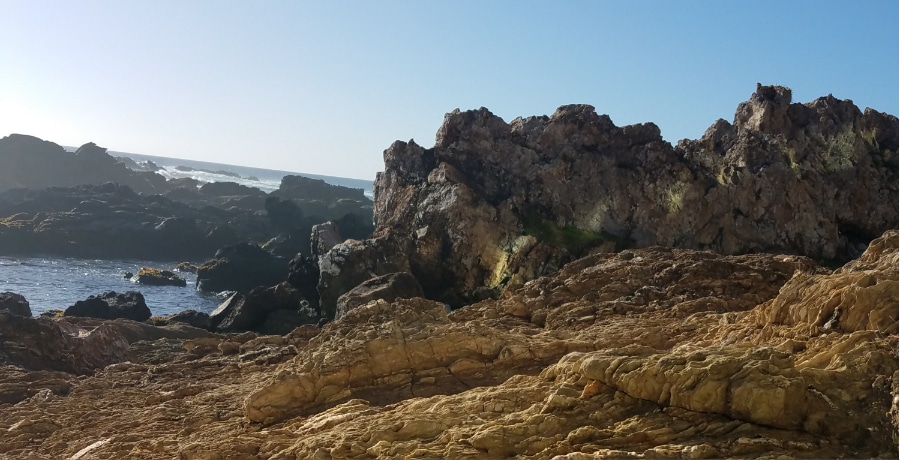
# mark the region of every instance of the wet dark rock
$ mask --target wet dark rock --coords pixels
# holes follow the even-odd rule
[[[211,329],[221,332],[266,331],[271,332],[277,330],[285,333],[302,324],[317,324],[319,315],[309,307],[309,303],[301,296],[299,291],[293,288],[286,282],[271,287],[255,289],[245,296],[236,292],[210,314]],[[267,319],[274,314],[271,320]]]
[[[109,183],[101,185],[88,185],[69,188],[52,187],[37,191],[18,189],[0,193],[0,254],[19,255],[39,254],[87,258],[163,260],[203,259],[212,256],[217,248],[234,243],[243,238],[260,238],[272,234],[264,218],[241,211],[231,211],[215,208],[195,208],[158,195],[142,196],[125,186]]]
[[[244,242],[222,248],[216,252],[215,258],[204,263],[197,269],[197,289],[208,292],[235,291],[245,294],[254,288],[260,286],[271,286],[287,279],[288,271],[288,260],[282,257],[275,256],[254,244]]]
[[[359,285],[338,298],[335,319],[339,319],[351,310],[374,300],[380,299],[391,302],[397,299],[420,297],[424,296],[423,289],[414,276],[408,273],[402,272],[400,273],[393,273],[373,278]]]
[[[168,325],[179,323],[187,324],[193,327],[208,330],[212,329],[211,324],[210,315],[206,313],[196,311],[192,309],[188,309],[163,318],[163,324]]]
[[[0,293],[0,311],[5,311],[19,316],[32,317],[32,312],[28,300],[20,294],[7,291]]]
[[[149,267],[142,267],[132,279],[135,283],[144,285],[157,286],[177,286],[182,287],[186,286],[186,280],[171,271],[158,269]]]
[[[152,316],[142,294],[136,291],[129,291],[120,294],[113,291],[109,291],[101,294],[90,296],[85,300],[79,301],[65,310],[64,316],[86,317],[104,319],[113,319],[122,318],[142,322],[147,320]]]
[[[319,308],[319,295],[318,291],[319,277],[319,267],[317,258],[313,256],[308,256],[301,254],[297,254],[291,261],[289,265],[288,283],[293,287],[298,290],[301,296],[309,301],[310,305],[314,308]]]

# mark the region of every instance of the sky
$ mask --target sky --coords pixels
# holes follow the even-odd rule
[[[13,133],[30,134],[68,147],[94,142],[108,150],[371,180],[383,167],[383,151],[398,139],[430,147],[447,111],[485,107],[508,122],[519,116],[550,115],[562,104],[589,103],[619,126],[653,121],[668,142],[699,138],[716,119],[733,120],[735,108],[754,92],[757,82],[791,87],[794,102],[808,102],[827,94],[897,116],[898,112],[898,4],[897,0],[765,0],[743,1],[699,0],[518,0],[392,1],[64,0],[0,0],[0,137]]]

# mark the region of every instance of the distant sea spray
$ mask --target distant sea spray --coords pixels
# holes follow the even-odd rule
[[[185,178],[192,178],[201,182],[233,182],[262,190],[268,193],[279,188],[282,178],[287,175],[296,175],[322,180],[329,184],[358,189],[362,189],[366,197],[373,198],[373,188],[374,180],[367,180],[320,175],[258,168],[191,160],[113,151],[107,152],[114,157],[127,157],[139,163],[151,161],[162,169],[157,172],[168,179]]]

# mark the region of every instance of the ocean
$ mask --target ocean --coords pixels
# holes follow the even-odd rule
[[[171,270],[178,264],[153,262],[38,257],[32,258],[13,258],[0,256],[0,292],[10,291],[23,295],[29,302],[34,317],[45,311],[56,309],[64,310],[79,300],[108,291],[138,291],[142,293],[149,308],[154,316],[167,315],[190,309],[208,313],[215,309],[222,300],[210,295],[202,294],[193,287],[197,277],[190,273],[177,273],[187,280],[187,287],[138,285],[123,277],[124,272],[136,273],[139,268],[147,266]]]
[[[194,286],[196,276],[189,273],[178,273],[188,282],[186,287],[136,285],[122,276],[126,272],[136,273],[142,266],[173,270],[179,261],[166,263],[131,260],[102,260],[42,257],[16,258],[0,255],[0,292],[11,291],[25,296],[35,317],[46,310],[64,309],[89,296],[109,291],[123,292],[131,290],[141,292],[154,316],[168,315],[188,309],[209,313],[224,300],[197,291]],[[152,161],[163,169],[158,172],[168,178],[191,177],[202,182],[235,182],[270,192],[277,189],[284,175],[299,175],[322,180],[331,184],[361,189],[372,199],[373,181],[256,168],[110,151],[109,154],[118,157],[129,157],[137,162]],[[197,264],[204,261],[189,261]]]
[[[372,199],[373,193],[374,179],[368,180],[319,175],[286,171],[273,170],[258,168],[155,156],[122,152],[108,151],[111,156],[130,158],[139,163],[147,161],[151,161],[163,169],[157,172],[167,178],[183,178],[188,177],[203,182],[234,182],[244,185],[261,189],[267,193],[276,190],[279,186],[282,178],[287,175],[297,175],[322,180],[330,184],[359,189],[363,189],[365,195]]]

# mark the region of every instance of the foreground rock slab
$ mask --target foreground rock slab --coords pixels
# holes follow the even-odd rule
[[[654,248],[591,256],[567,265],[557,274],[528,282],[501,297],[447,313],[442,304],[423,299],[369,302],[322,328],[303,326],[284,336],[242,335],[125,340],[127,355],[79,377],[65,369],[24,367],[20,358],[0,367],[0,386],[25,381],[36,391],[15,402],[0,401],[0,457],[69,458],[83,452],[83,458],[385,458],[759,458],[895,458],[897,454],[898,236],[893,230],[874,241],[860,258],[832,272],[803,257],[778,255],[722,256],[707,252]],[[36,344],[3,336],[4,343]]]

